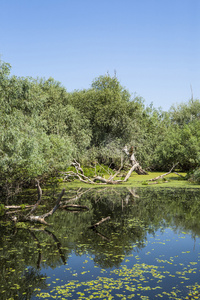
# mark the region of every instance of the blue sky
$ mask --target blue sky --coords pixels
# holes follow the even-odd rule
[[[52,77],[63,84],[69,92],[75,89],[88,89],[95,78],[108,72],[113,76],[116,69],[117,76],[123,86],[127,88],[130,93],[143,97],[147,106],[152,102],[155,107],[161,106],[164,110],[168,110],[172,104],[187,102],[191,96],[191,86],[194,98],[200,99],[200,0],[0,0],[0,52],[2,60],[11,64],[12,68],[12,74],[19,76],[43,77],[47,78]]]

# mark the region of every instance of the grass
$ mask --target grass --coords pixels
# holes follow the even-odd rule
[[[151,188],[163,187],[186,188],[200,188],[200,185],[188,182],[188,181],[183,179],[179,176],[173,173],[170,174],[164,177],[164,180],[160,180],[159,179],[158,184],[153,184],[148,185],[149,181],[148,180],[164,174],[166,172],[149,172],[148,175],[138,175],[137,173],[133,172],[131,176],[127,182],[124,182],[118,185],[108,185],[106,186],[116,187],[146,187],[147,185]],[[78,180],[73,180],[75,181],[64,183],[63,182],[63,186],[66,186],[70,188],[86,187],[84,188],[92,187],[92,188],[105,186],[106,185],[100,185],[96,184],[96,185],[87,184],[83,183]],[[187,174],[185,173],[180,173],[180,175],[184,176]],[[106,179],[109,176],[105,176]]]

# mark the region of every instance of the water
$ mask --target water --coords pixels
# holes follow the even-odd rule
[[[75,203],[88,205],[89,211],[70,212],[65,210],[59,210],[46,221],[52,225],[47,227],[24,224],[10,225],[3,219],[0,224],[1,228],[0,251],[0,291],[1,299],[96,299],[200,299],[200,203],[199,190],[149,188],[135,189],[107,188],[102,190],[95,189],[74,191],[65,193],[68,198],[73,197],[76,193],[83,194]],[[110,220],[103,223],[94,230],[88,227],[109,216]]]

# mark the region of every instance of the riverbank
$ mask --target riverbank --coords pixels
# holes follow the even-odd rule
[[[174,173],[170,173],[170,174],[165,176],[163,180],[158,180],[157,183],[149,181],[151,179],[159,176],[165,173],[163,172],[149,172],[148,175],[138,175],[137,173],[133,172],[131,176],[127,182],[119,183],[121,184],[109,185],[107,184],[106,186],[118,187],[145,187],[149,186],[151,188],[157,188],[162,187],[170,188],[168,187],[179,188],[200,188],[200,185],[188,181],[178,175]],[[105,186],[101,184],[97,184],[95,185],[83,183],[78,180],[73,180],[75,181],[67,182],[66,182],[61,185],[73,188],[82,187],[92,187],[92,188]],[[184,177],[185,177],[186,173],[178,173]],[[109,176],[105,176],[106,179]]]

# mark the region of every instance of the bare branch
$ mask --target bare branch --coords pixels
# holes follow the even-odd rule
[[[61,199],[65,192],[65,189],[63,189],[60,195],[59,195],[55,205],[53,209],[47,213],[41,216],[43,218],[45,218],[52,215],[55,211],[59,208]]]
[[[139,165],[138,163],[135,163],[131,168],[127,174],[124,180],[122,181],[126,182],[128,180],[132,173]]]
[[[137,161],[135,157],[135,155],[133,151],[133,147],[132,147],[128,150],[127,146],[125,146],[122,150],[127,156],[128,157],[130,162],[132,166],[134,166],[136,167],[132,170],[136,170],[134,171],[139,175],[147,175],[148,173],[144,170],[142,168]],[[129,174],[129,176],[128,179],[130,176]]]
[[[7,210],[12,209],[28,209],[34,206],[35,205],[23,205],[25,206],[21,205],[13,205],[9,206],[5,206],[5,209],[9,209]]]
[[[50,216],[57,210],[60,205],[60,202],[63,195],[64,195],[65,189],[63,189],[60,195],[59,195],[55,205],[53,209],[47,213],[39,216],[30,215],[30,211],[26,216],[15,216],[11,217],[11,221],[12,220],[15,222],[31,222],[40,223],[45,225],[49,225],[45,220],[46,217]],[[39,199],[38,200],[36,204],[31,211],[32,213],[34,208],[34,211],[38,206],[40,204],[41,200],[42,191],[39,185],[39,182],[36,183],[38,183],[37,186],[39,191],[38,196]]]
[[[173,165],[169,172],[166,173],[156,177],[148,180],[149,181],[156,181],[163,178],[165,176],[170,174],[173,170],[179,163],[178,161],[175,165],[174,163]]]

